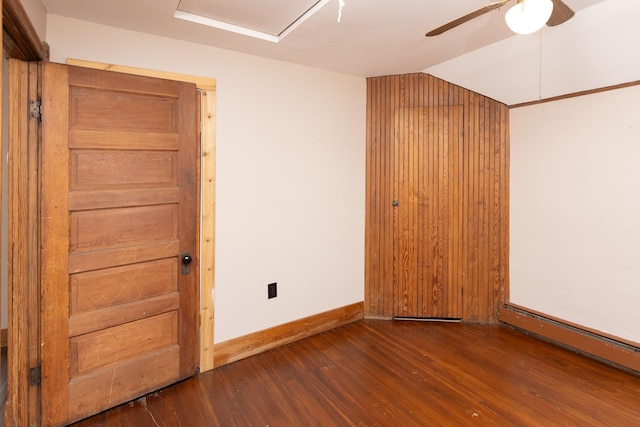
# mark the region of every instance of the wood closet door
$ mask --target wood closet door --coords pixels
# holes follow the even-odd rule
[[[44,425],[60,425],[83,418],[150,392],[194,374],[197,368],[198,341],[197,324],[199,286],[196,236],[198,227],[198,167],[196,105],[196,90],[193,84],[45,63],[42,67],[42,135],[41,276],[42,296],[41,325],[42,372],[41,395],[42,421]],[[189,253],[193,260],[188,266],[183,264],[184,253]]]
[[[462,224],[461,217],[464,197],[461,193],[463,179],[462,160],[463,126],[463,107],[413,107],[397,109],[395,115],[395,170],[394,193],[394,317],[456,319],[462,318],[462,280],[457,262],[461,257]]]

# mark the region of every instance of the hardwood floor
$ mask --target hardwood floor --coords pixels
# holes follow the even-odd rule
[[[8,378],[8,374],[7,370],[8,366],[7,361],[7,347],[2,347],[0,350],[0,427],[5,427],[4,413],[7,396]]]
[[[610,366],[502,326],[438,323],[364,320],[246,359],[221,367],[78,423],[74,427],[105,426],[433,426],[439,425],[532,426],[640,426],[640,376]]]

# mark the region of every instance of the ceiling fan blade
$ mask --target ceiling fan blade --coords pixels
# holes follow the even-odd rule
[[[547,22],[547,26],[556,26],[561,24],[567,21],[572,18],[576,13],[570,8],[561,0],[552,0],[554,5],[552,14]]]
[[[470,13],[447,23],[427,33],[426,32],[426,37],[430,37],[434,36],[439,35],[460,25],[482,15],[491,11],[499,8],[511,0],[500,0],[489,4]]]

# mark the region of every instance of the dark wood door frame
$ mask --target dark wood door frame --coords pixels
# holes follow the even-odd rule
[[[45,61],[49,59],[49,48],[46,42],[41,41],[24,8],[19,0],[3,0],[3,19],[2,23],[3,43],[3,49],[5,57],[19,59],[26,61]]]
[[[23,115],[17,120],[8,141],[13,141],[9,173],[9,183],[13,188],[8,196],[15,200],[10,199],[9,224],[11,246],[9,256],[9,299],[15,303],[9,305],[8,343],[19,343],[9,347],[8,357],[11,368],[8,373],[8,392],[5,415],[6,425],[38,425],[38,387],[29,385],[29,368],[38,362],[30,359],[37,358],[37,329],[32,328],[38,324],[29,325],[25,315],[15,317],[23,320],[14,324],[14,310],[21,310],[25,314],[38,303],[38,281],[37,262],[32,258],[38,243],[35,227],[37,223],[37,206],[33,206],[36,200],[29,197],[37,191],[37,177],[29,176],[28,171],[36,169],[37,158],[33,146],[29,147],[29,142],[26,137],[29,131],[34,132],[37,126],[37,118],[31,119]],[[50,58],[47,44],[41,41],[27,14],[19,0],[3,0],[2,40],[4,57],[29,61],[46,61]],[[20,85],[9,97],[16,102],[25,102],[29,101],[13,99],[18,90],[28,95],[28,79],[28,64],[20,71]],[[37,383],[37,371],[33,371],[33,382]],[[9,90],[3,86],[3,91]]]
[[[11,60],[9,69],[10,95],[8,146],[8,199],[8,264],[9,268],[8,275],[8,391],[6,407],[6,425],[38,425],[38,385],[39,337],[37,315],[40,309],[39,274],[39,237],[38,156],[38,118],[23,114],[30,99],[36,99],[37,63]],[[30,313],[37,314],[32,322]]]

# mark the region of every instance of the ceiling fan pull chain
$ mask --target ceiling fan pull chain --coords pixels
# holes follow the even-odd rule
[[[539,100],[543,99],[542,98],[542,75],[543,69],[542,60],[543,62],[542,53],[542,30],[539,30]]]
[[[341,22],[342,12],[342,10],[345,5],[345,1],[343,0],[339,0],[339,7],[337,23]]]

